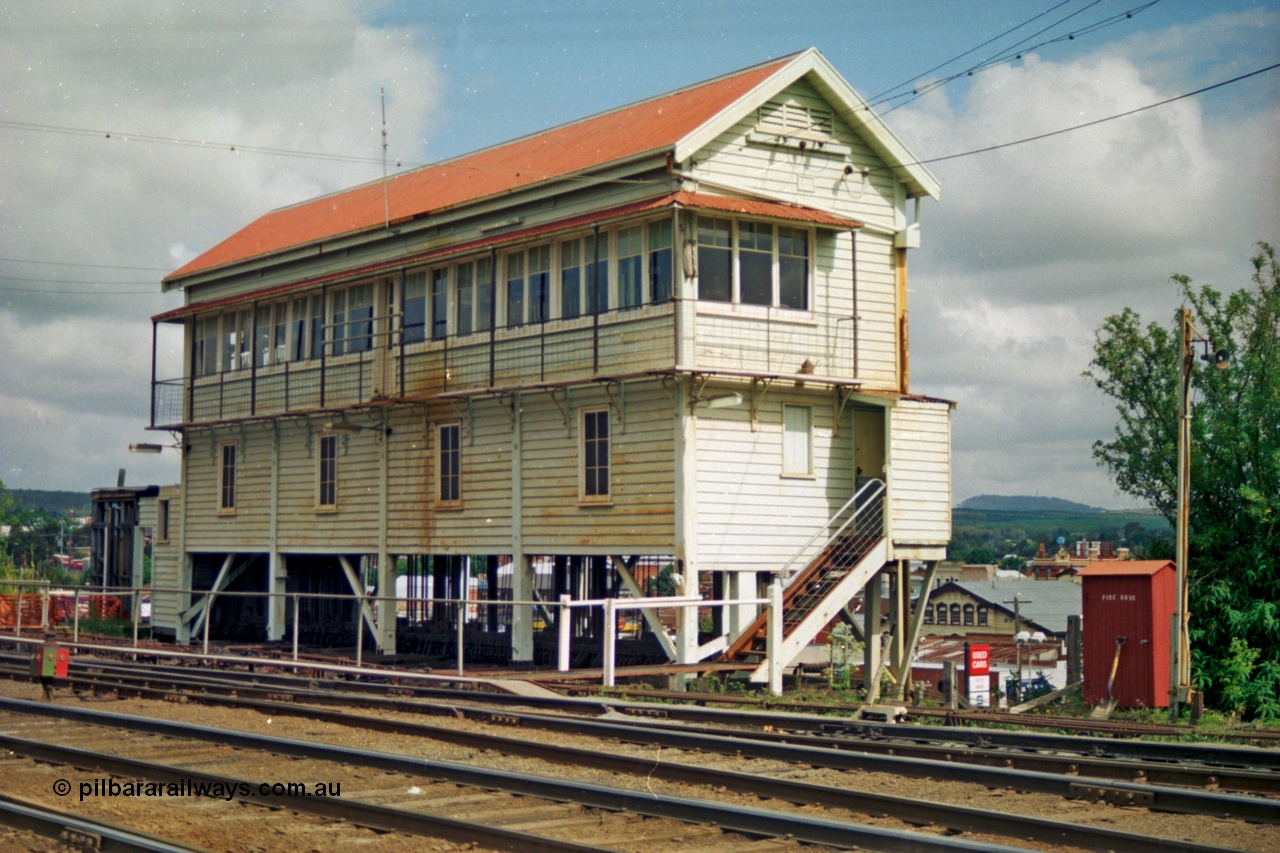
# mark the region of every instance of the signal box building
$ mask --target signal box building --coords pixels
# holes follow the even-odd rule
[[[819,53],[810,50],[457,158],[268,213],[164,278],[163,289],[182,291],[184,305],[152,319],[185,331],[185,372],[153,379],[151,428],[177,433],[184,448],[180,491],[171,500],[155,585],[196,589],[155,606],[157,629],[186,639],[201,629],[209,592],[393,592],[396,575],[411,575],[412,596],[458,598],[477,583],[514,601],[647,595],[662,572],[678,594],[704,596],[707,607],[649,620],[642,628],[659,658],[691,663],[720,655],[749,630],[757,608],[714,602],[756,597],[775,576],[788,580],[787,654],[793,655],[873,578],[893,573],[905,599],[907,560],[941,561],[950,535],[950,403],[911,392],[907,347],[907,257],[919,243],[919,203],[938,196],[939,184]],[[305,600],[298,613],[303,637],[342,639],[358,620],[379,648],[404,648],[444,611],[380,603],[355,612]],[[543,660],[555,636],[555,607],[476,608],[465,627],[513,661]],[[212,636],[282,640],[295,617],[285,598],[264,599],[214,617]],[[600,619],[583,617],[574,642],[601,638]],[[841,526],[855,511],[860,521],[843,529],[841,560],[830,557]],[[808,604],[794,601],[805,569]]]
[[[1173,561],[1096,562],[1079,572],[1083,588],[1083,639],[1084,697],[1086,702],[1096,704],[1108,698],[1107,686],[1118,653],[1118,664],[1111,694],[1121,707],[1167,707],[1169,700],[1171,622],[1176,606],[1176,575]]]

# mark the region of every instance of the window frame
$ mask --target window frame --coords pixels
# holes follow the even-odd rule
[[[694,228],[697,238],[697,269],[695,296],[699,302],[752,306],[758,309],[809,312],[813,303],[816,241],[816,230],[799,223],[785,224],[773,221],[699,214]],[[758,300],[763,294],[758,279],[750,292],[756,296],[751,301],[743,300],[746,283],[746,264],[749,259],[753,270],[762,270],[764,254],[768,256],[768,303]],[[727,298],[721,298],[725,284],[716,279],[716,291],[703,290],[710,285],[704,274],[712,266],[722,271],[726,256],[728,264]],[[784,271],[792,271],[799,266],[804,280],[798,300],[790,294],[791,288],[784,289]],[[790,248],[800,238],[804,243],[804,255],[781,251],[784,240]],[[728,224],[728,242],[724,243],[723,231]],[[799,301],[799,306],[784,302]],[[767,249],[759,247],[767,242]]]
[[[462,432],[460,419],[437,423],[435,434],[436,440],[435,467],[433,489],[434,506],[439,509],[460,509],[463,503],[461,462]],[[452,457],[452,473],[446,476],[446,454]],[[452,496],[446,495],[447,480],[453,480]],[[452,442],[446,442],[446,434],[452,434]]]
[[[233,515],[237,513],[238,469],[238,453],[236,440],[219,441],[217,463],[219,497],[217,514],[222,515]]]
[[[317,437],[316,460],[315,512],[319,513],[336,512],[338,508],[338,436],[334,434],[321,434]]]
[[[579,409],[578,472],[578,503],[585,506],[612,506],[613,493],[612,484],[612,431],[610,425],[610,408],[606,406],[590,406]],[[603,469],[604,491],[599,490],[599,479]],[[599,434],[599,424],[604,424],[605,430],[602,438]],[[600,452],[603,448],[604,462],[600,465]]]

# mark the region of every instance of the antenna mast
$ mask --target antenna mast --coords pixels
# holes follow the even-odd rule
[[[389,231],[389,206],[387,160],[388,137],[387,133],[385,99],[385,87],[380,87],[382,123],[381,129],[383,182],[384,198],[384,212],[385,226]]]

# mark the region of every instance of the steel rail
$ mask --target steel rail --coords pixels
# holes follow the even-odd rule
[[[1064,844],[1102,851],[1125,850],[1134,853],[1196,853],[1219,849],[1199,844],[1041,818],[945,804],[723,770],[588,749],[550,745],[534,740],[476,733],[443,726],[351,714],[307,705],[204,694],[181,694],[197,702],[254,710],[274,716],[295,716],[362,729],[432,739],[479,750],[498,750],[505,754],[697,785],[721,787],[763,797],[892,817],[912,824],[935,824],[959,831],[975,832],[1055,844]],[[173,696],[171,691],[148,689],[163,697]],[[512,722],[504,715],[497,715],[499,724]],[[402,710],[414,711],[413,705]]]
[[[700,824],[713,824],[728,832],[793,838],[804,843],[894,851],[1021,851],[1025,848],[991,845],[950,837],[885,829],[799,815],[592,784],[393,755],[311,742],[20,700],[0,698],[0,710],[268,752],[275,754],[421,776],[486,789],[577,803],[613,811],[624,811]],[[56,751],[68,756],[80,752],[79,766],[102,767],[104,762],[127,762],[131,769],[106,771],[149,778],[151,774],[167,775],[166,782],[195,777],[194,771],[58,747],[0,733],[0,743],[17,753],[61,763],[77,763],[51,757]],[[339,798],[309,798],[281,797],[276,807],[297,808],[300,801],[309,805],[326,799],[330,806],[351,807]],[[509,831],[482,826],[480,830],[502,834]],[[346,818],[339,811],[325,811],[331,817]],[[389,812],[419,816],[402,810],[382,809]],[[380,807],[359,804],[361,810]],[[434,822],[443,819],[421,816]]]
[[[37,803],[0,793],[0,825],[30,832],[60,841],[69,847],[102,851],[106,853],[189,853],[205,850],[145,833],[135,831],[107,822],[76,815]]]
[[[1139,783],[956,763],[947,761],[866,754],[831,748],[774,743],[753,738],[700,733],[669,727],[630,724],[619,725],[591,720],[560,718],[507,712],[502,715],[549,730],[616,738],[623,741],[790,762],[837,769],[885,772],[906,776],[971,782],[993,787],[1055,794],[1066,797],[1094,799],[1124,805],[1143,805],[1156,810],[1227,817],[1280,824],[1280,801]]]
[[[1068,754],[1045,752],[1047,744],[1016,745],[936,743],[922,743],[918,736],[887,737],[877,730],[833,739],[829,734],[753,731],[746,735],[722,728],[680,726],[683,732],[739,737],[746,736],[760,740],[999,767],[1167,785],[1174,785],[1267,795],[1280,793],[1280,774],[1238,767],[1209,766],[1157,759],[1136,759],[1105,753],[1096,745],[1087,751],[1073,742],[1062,751]],[[267,702],[369,707],[420,714],[429,713],[456,716],[461,712],[458,705],[447,705],[437,709],[397,698],[366,696],[355,699],[331,694],[326,691],[298,690],[287,692],[216,681],[179,683],[174,679],[139,678],[153,696],[167,696],[177,692],[196,701],[212,701],[211,696],[256,697]],[[116,689],[114,683],[78,677],[74,683],[100,691]],[[618,725],[655,726],[657,722],[614,719]],[[486,710],[468,716],[508,718],[506,711],[492,712]],[[288,705],[275,705],[282,714]],[[222,703],[236,705],[235,697]],[[140,690],[135,686],[124,688],[130,691]]]
[[[829,718],[765,711],[741,713],[727,710],[580,700],[544,700],[534,697],[520,699],[521,704],[553,708],[569,713],[599,715],[611,709],[646,718],[632,725],[653,725],[656,718],[719,722],[723,725],[750,726],[758,739],[781,740],[780,729],[794,742],[797,731],[810,731],[809,737],[841,737],[867,751],[928,758],[931,754],[946,760],[1088,774],[1161,784],[1179,784],[1251,793],[1273,793],[1280,788],[1280,752],[1210,744],[1180,744],[1020,732],[870,723],[836,722]],[[289,701],[299,697],[315,703],[381,705],[394,701],[388,695],[512,704],[510,695],[427,688],[306,680],[307,688],[299,690],[297,678],[272,674],[226,674],[180,667],[162,667],[171,678],[156,678],[152,667],[76,662],[72,667],[127,672],[149,684],[168,684],[170,690],[187,691],[194,689],[240,693],[258,689],[260,698]],[[288,693],[274,692],[257,685],[264,682],[278,685]],[[27,677],[23,671],[7,670],[11,677]],[[710,733],[734,736],[735,732],[722,730]],[[775,735],[757,731],[765,727],[773,728]],[[364,697],[354,701],[343,694]],[[818,745],[836,746],[826,740]],[[246,677],[255,684],[246,687]]]
[[[281,808],[332,819],[346,820],[362,826],[391,831],[519,852],[527,850],[584,852],[599,851],[597,847],[421,813],[369,804],[338,797],[307,797],[265,793],[252,781],[230,777],[224,773],[215,774],[26,739],[0,732],[0,743],[13,752],[36,760],[129,778],[179,785],[188,783],[236,786],[235,799],[273,808]]]
[[[1027,741],[1016,738],[1001,746],[981,740],[967,745],[945,744],[922,744],[920,734],[912,726],[909,733],[886,737],[882,727],[853,728],[855,739],[848,738],[846,728],[836,732],[845,738],[835,743],[828,734],[753,731],[747,735],[729,730],[681,726],[684,733],[727,736],[836,749],[848,749],[907,757],[1057,773],[1165,785],[1173,784],[1246,793],[1273,794],[1280,790],[1280,774],[1234,767],[1187,765],[1187,759],[1196,757],[1183,752],[1181,762],[1164,758],[1129,758],[1103,751],[1110,747],[1091,746],[1087,751],[1073,738],[1060,736],[1062,755],[1042,752],[1054,746],[1039,739]],[[221,700],[213,698],[219,694],[246,699],[254,695],[267,702],[291,702],[298,700],[326,705],[377,707],[412,713],[433,713],[454,716],[466,712],[453,705],[437,709],[395,698],[365,696],[357,700],[312,690],[283,692],[215,679],[155,678],[145,675],[128,677],[141,682],[130,684],[128,678],[118,683],[75,675],[69,682],[98,691],[138,693],[163,698],[178,692],[194,700],[231,705],[241,704],[236,698]],[[614,724],[647,727],[659,725],[652,720],[634,721],[614,719]],[[289,705],[262,706],[282,714]],[[1256,750],[1250,758],[1274,758]],[[494,714],[483,710],[470,716],[490,717]],[[11,677],[30,678],[23,674],[7,671]],[[512,718],[506,711],[496,715],[504,720]]]

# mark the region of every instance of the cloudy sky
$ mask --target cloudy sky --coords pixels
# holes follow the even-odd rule
[[[0,479],[11,488],[87,489],[113,484],[124,466],[131,484],[177,481],[176,457],[130,455],[128,443],[159,440],[147,430],[152,314],[178,305],[179,294],[159,295],[159,278],[268,210],[381,175],[381,92],[385,92],[391,168],[441,159],[814,46],[865,96],[922,160],[947,157],[1119,114],[1262,69],[1280,61],[1280,1],[1072,0],[895,3],[805,0],[521,2],[486,0],[227,2],[0,2]],[[1112,409],[1083,378],[1094,332],[1105,316],[1131,305],[1147,319],[1168,319],[1179,303],[1168,276],[1177,271],[1230,290],[1246,285],[1255,241],[1280,242],[1280,69],[1138,114],[1029,144],[932,163],[944,196],[923,209],[924,244],[910,259],[912,390],[954,399],[954,499],[985,493],[1055,495],[1102,506],[1131,505],[1091,459],[1091,444],[1113,429]],[[180,373],[176,339],[161,334],[159,378]],[[1021,54],[969,75],[967,68],[1008,51]]]

